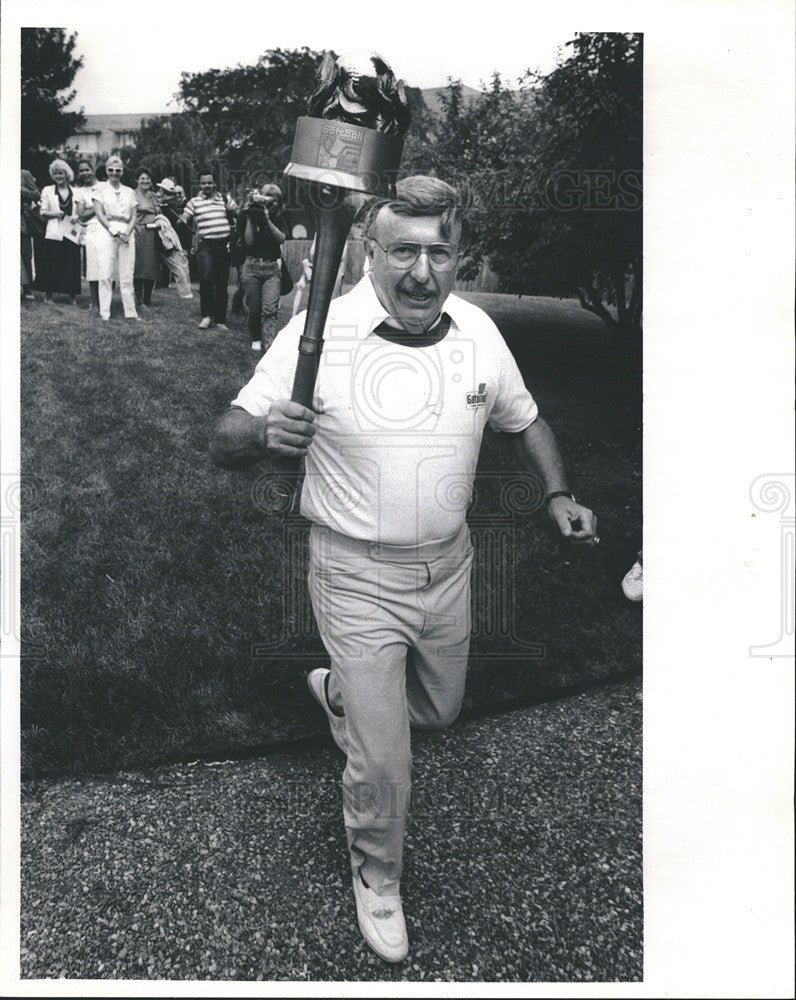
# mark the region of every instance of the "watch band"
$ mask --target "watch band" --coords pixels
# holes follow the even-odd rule
[[[545,501],[545,506],[547,507],[552,499],[559,497],[566,497],[576,503],[577,502],[574,496],[567,490],[557,490],[559,491],[554,491],[547,495]]]

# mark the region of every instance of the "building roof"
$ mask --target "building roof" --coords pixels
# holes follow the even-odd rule
[[[145,120],[153,118],[168,117],[168,115],[153,113],[132,114],[126,113],[124,114],[107,114],[85,115],[86,120],[83,126],[77,130],[75,134],[100,133],[107,130],[121,132],[138,131]]]
[[[156,118],[169,118],[171,113],[126,113],[124,114],[87,114],[85,124],[74,134],[97,134],[106,131],[127,132],[140,130],[142,123],[146,120]],[[447,91],[447,87],[421,88],[422,96],[429,111],[436,115],[441,113],[442,109],[441,95]],[[462,85],[462,94],[466,103],[483,95],[482,91]]]

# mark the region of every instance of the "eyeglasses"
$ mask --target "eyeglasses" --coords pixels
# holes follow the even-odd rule
[[[405,241],[395,241],[385,248],[373,238],[368,237],[385,252],[388,263],[395,268],[401,270],[407,270],[414,266],[419,257],[421,252],[425,252],[430,266],[433,270],[441,272],[449,271],[456,266],[460,253],[456,246],[445,243],[423,244]]]
[[[123,169],[119,168],[106,168],[106,173],[110,174],[113,173],[123,174]]]

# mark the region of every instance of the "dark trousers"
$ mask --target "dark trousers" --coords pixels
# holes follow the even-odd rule
[[[80,246],[69,240],[49,240],[45,238],[35,240],[34,247],[36,274],[34,289],[45,292],[48,296],[54,293],[66,294],[71,297],[81,294],[81,265]]]
[[[200,240],[198,250],[200,297],[200,309],[203,317],[210,317],[215,323],[226,323],[229,273],[230,266],[227,240]]]
[[[147,306],[151,305],[151,300],[153,288],[155,283],[154,280],[134,278],[134,286],[136,302],[137,305],[143,305]]]
[[[33,271],[32,265],[33,255],[31,237],[25,233],[21,233],[21,240],[20,247],[22,264],[25,270],[24,281],[22,284],[23,291],[28,294],[33,281],[32,275]]]

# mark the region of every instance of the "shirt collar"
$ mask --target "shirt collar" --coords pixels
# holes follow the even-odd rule
[[[375,328],[383,322],[402,330],[397,322],[384,307],[377,296],[371,277],[367,273],[344,298],[333,300],[332,304],[346,300],[346,313],[344,322],[348,325],[351,321],[352,315],[356,326],[357,338],[363,340],[372,335]],[[440,322],[443,312],[447,312],[456,324],[456,304],[459,300],[453,295],[449,295],[439,315],[430,329],[434,328]]]

